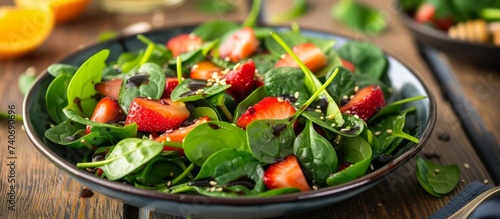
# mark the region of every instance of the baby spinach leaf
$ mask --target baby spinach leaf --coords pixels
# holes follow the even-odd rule
[[[55,77],[57,77],[62,74],[66,74],[67,75],[72,76],[77,72],[78,68],[78,67],[72,65],[64,64],[56,63],[58,64],[53,64],[48,67],[47,69],[48,73]]]
[[[219,119],[218,113],[213,109],[209,107],[197,107],[190,110],[190,118],[193,119],[197,119],[204,116],[208,116],[210,119],[210,121],[218,121]]]
[[[349,97],[350,96],[354,93],[354,89],[356,85],[356,82],[353,74],[348,70],[343,67],[339,67],[339,71],[337,76],[335,77],[333,81],[326,89],[328,93],[329,93],[336,103],[338,105],[342,104],[341,103],[342,98],[345,96]],[[332,73],[328,73],[326,77],[330,77]]]
[[[233,121],[232,113],[231,113],[234,109],[236,102],[232,96],[225,92],[220,92],[210,97],[207,100],[214,108],[218,112],[220,116],[222,115],[226,117],[221,120],[228,121]],[[206,99],[201,99],[196,101],[198,101],[205,100]]]
[[[383,31],[387,25],[387,21],[385,15],[381,11],[359,3],[353,0],[341,0],[338,4],[334,5],[331,11],[331,15],[349,27],[362,32],[369,35],[376,35]]]
[[[326,118],[321,118],[324,117],[321,113],[314,111],[305,111],[302,115],[309,120],[322,127],[337,134],[348,137],[353,137],[357,136],[362,132],[365,127],[365,124],[363,120],[350,115],[343,115],[344,123],[340,125],[335,122],[337,121]]]
[[[86,125],[91,126],[90,132],[99,132],[100,136],[105,138],[112,144],[116,143],[122,139],[133,137],[137,135],[137,123],[132,123],[125,126],[118,126],[110,124],[99,122],[92,121],[84,118],[74,111],[69,109],[63,109],[63,111],[67,117],[69,119],[78,123]]]
[[[260,164],[259,160],[255,159],[250,152],[232,148],[227,148],[214,153],[205,161],[198,174],[194,180],[210,178],[218,184],[213,187],[218,188],[222,188],[226,191],[231,190],[230,188],[239,184],[240,179],[250,179],[250,183],[249,180],[245,180],[244,184],[253,183],[253,188],[249,185],[248,191],[244,193],[255,195],[264,191],[265,187],[262,179],[263,177],[264,171]]]
[[[85,130],[86,126],[68,119],[61,123],[48,129],[44,134],[46,138],[55,143],[65,146],[75,148],[83,148],[91,146],[103,145],[108,143],[108,140],[104,137],[98,132],[92,132],[86,135]]]
[[[256,104],[267,96],[266,92],[265,87],[260,87],[255,90],[248,96],[242,101],[238,104],[235,110],[234,114],[233,121],[237,121],[238,118],[245,112],[246,112],[248,108]]]
[[[172,100],[177,101],[185,102],[189,101],[193,101],[209,97],[216,94],[222,92],[232,86],[227,84],[223,85],[217,85],[207,86],[207,81],[203,80],[188,79],[183,80],[172,92],[171,95]]]
[[[325,138],[316,132],[311,121],[308,120],[304,129],[296,138],[294,144],[294,153],[299,159],[301,164],[308,176],[312,177],[320,186],[326,186],[326,181],[329,175],[337,171],[338,163],[336,152],[330,142]]]
[[[337,51],[340,57],[353,63],[356,67],[354,73],[357,74],[374,79],[381,80],[386,73],[389,64],[382,50],[378,47],[372,44],[367,42],[362,42],[352,41],[345,44],[341,47]]]
[[[368,169],[371,163],[372,151],[370,145],[360,136],[352,138],[343,138],[343,145],[337,150],[340,163],[348,163],[353,164],[348,167],[329,176],[327,180],[327,183],[329,186],[336,185],[351,181],[361,176],[363,176]]]
[[[414,107],[404,111],[399,114],[387,116],[380,120],[376,123],[368,127],[374,133],[378,140],[379,140],[380,144],[378,148],[373,148],[374,151],[380,153],[386,153],[386,150],[390,147],[392,142],[399,138],[406,139],[418,144],[419,140],[418,139],[404,132],[403,130],[405,123],[405,118],[408,111],[414,109]]]
[[[174,177],[180,175],[184,171],[185,167],[184,165],[179,165],[179,162],[175,162],[175,160],[169,159],[162,156],[156,156],[147,163],[141,171],[137,174],[135,184],[140,184],[140,185],[149,187],[149,189],[156,189],[167,186],[167,181],[170,181],[174,179]]]
[[[18,76],[18,86],[19,90],[24,97],[28,92],[32,86],[37,77],[36,70],[34,67],[30,67]]]
[[[433,195],[437,197],[450,193],[457,185],[460,178],[460,172],[458,166],[453,164],[446,166],[441,165],[428,160],[425,160],[417,156],[417,177],[420,183],[426,191]]]
[[[264,84],[266,92],[269,96],[290,96],[294,99],[297,92],[298,92],[298,97],[295,102],[296,102],[297,106],[301,106],[308,100],[310,96],[308,90],[304,84],[304,75],[300,68],[284,67],[281,68],[275,68],[271,70],[265,75],[264,80]]]
[[[258,73],[265,75],[269,70],[273,69],[278,59],[275,57],[269,54],[260,54],[252,57],[253,62],[254,61],[256,69],[257,69]]]
[[[284,194],[288,194],[293,193],[300,192],[301,190],[297,188],[293,187],[283,187],[281,188],[280,188],[268,190],[258,194],[258,197],[270,197]]]
[[[201,38],[204,42],[212,40],[214,40],[221,37],[230,31],[238,28],[238,24],[235,23],[230,21],[224,20],[215,20],[213,21],[208,21],[201,24],[195,28],[192,32],[192,33]]]
[[[392,114],[396,114],[401,112],[402,108],[405,104],[427,98],[426,96],[414,96],[416,97],[405,98],[389,104],[376,113],[373,117],[368,120],[368,123],[372,123],[371,122],[388,115]]]
[[[47,89],[46,94],[46,105],[47,111],[50,116],[54,121],[54,122],[58,124],[62,122],[68,118],[65,115],[62,110],[68,105],[67,92],[68,87],[71,80],[71,75],[65,74],[59,74],[50,84]]]
[[[264,163],[268,164],[273,163],[276,159],[284,157],[293,153],[293,145],[295,138],[293,127],[288,120],[255,120],[248,125],[246,129],[246,134],[249,147],[255,158]]]
[[[126,138],[117,143],[104,161],[78,163],[77,168],[99,167],[105,172],[108,179],[113,181],[121,178],[132,172],[146,163],[159,154],[163,148],[163,144],[152,140],[135,138]]]
[[[104,49],[94,55],[84,62],[80,67],[72,78],[68,86],[67,94],[68,104],[66,108],[71,109],[86,117],[91,117],[97,102],[96,98],[94,97],[97,92],[94,87],[96,83],[100,82],[102,77],[102,71],[106,66],[105,62],[110,52],[106,49]]]
[[[276,14],[272,14],[270,17],[270,22],[273,23],[280,23],[289,21],[295,18],[297,18],[305,14],[307,10],[307,1],[305,0],[293,0],[291,8],[281,13]]]
[[[122,83],[118,100],[124,111],[128,113],[129,106],[132,101],[135,97],[146,97],[154,99],[159,99],[162,95],[164,91],[166,85],[165,80],[165,75],[162,70],[161,67],[156,64],[152,63],[146,63],[141,65],[137,73],[132,72],[126,77]]]
[[[247,142],[245,132],[241,129],[227,122],[217,121],[212,121],[203,123],[194,128],[185,138],[183,146],[186,157],[193,163],[198,166],[202,166],[209,156],[218,151],[227,148],[236,148],[242,150],[248,150]]]

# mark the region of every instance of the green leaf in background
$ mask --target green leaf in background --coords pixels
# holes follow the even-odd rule
[[[235,1],[219,0],[196,0],[196,5],[197,9],[205,13],[216,14],[223,14],[233,12],[235,11],[237,7],[237,2]]]
[[[332,7],[331,13],[332,17],[338,20],[347,26],[354,29],[362,32],[369,35],[376,35],[380,33],[384,30],[387,25],[387,21],[386,18],[382,12],[369,6],[358,3],[353,0],[342,0]]]
[[[416,172],[418,181],[427,192],[437,197],[440,197],[447,194],[452,191],[456,186],[460,178],[460,172],[458,166],[454,164],[446,166],[441,165],[428,160],[425,160],[417,156],[416,160],[417,164],[417,170]]]
[[[24,96],[27,94],[31,87],[37,77],[36,73],[36,69],[33,67],[31,67],[29,68],[19,76],[18,81],[18,86],[20,91],[23,95]]]
[[[271,23],[279,23],[286,22],[299,17],[303,15],[307,12],[307,0],[293,0],[292,6],[290,9],[283,12],[282,13],[272,14],[269,21]]]

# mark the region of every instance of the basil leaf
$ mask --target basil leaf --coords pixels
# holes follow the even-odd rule
[[[71,109],[86,117],[91,117],[97,102],[96,98],[94,97],[97,92],[94,87],[96,83],[100,82],[102,77],[102,71],[106,66],[105,62],[110,52],[106,49],[104,49],[94,55],[84,62],[80,67],[72,78],[68,86],[67,94],[68,104],[66,108]]]
[[[161,67],[156,64],[152,63],[145,63],[139,68],[137,73],[132,72],[123,80],[118,100],[123,110],[128,113],[129,106],[133,99],[137,97],[145,97],[155,99],[159,99],[162,95],[164,91],[166,84],[165,80],[165,75],[162,71]]]
[[[337,155],[331,143],[325,138],[316,132],[311,121],[308,120],[304,129],[296,138],[294,144],[294,154],[296,154],[299,159],[301,164],[308,176],[312,177],[320,186],[326,186],[326,181],[329,175],[337,171],[338,165]]]
[[[292,125],[289,125],[289,120],[256,120],[247,125],[246,132],[249,147],[255,158],[264,163],[268,164],[273,163],[276,159],[284,157],[293,153],[293,146],[295,135]]]
[[[227,148],[236,148],[242,150],[247,150],[248,146],[246,140],[245,132],[241,129],[229,123],[220,121],[212,121],[204,123],[197,126],[186,135],[183,144],[184,151],[187,158],[193,163],[198,166],[202,166],[209,156],[218,151]]]

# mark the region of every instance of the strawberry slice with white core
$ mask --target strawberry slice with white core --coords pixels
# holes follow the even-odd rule
[[[136,122],[139,131],[152,132],[164,132],[170,129],[176,129],[189,117],[190,113],[183,102],[175,102],[168,98],[157,100],[155,100],[139,97],[133,99],[130,105],[129,112],[125,121],[125,125]]]
[[[283,160],[279,160],[269,166],[266,170],[263,177],[263,181],[268,189],[274,189],[278,188],[293,187],[299,189],[302,191],[309,191],[310,187],[303,172],[298,159],[294,154],[286,156]]]
[[[295,114],[296,110],[293,106],[288,100],[278,97],[266,97],[253,106],[249,107],[238,119],[236,123],[237,127],[246,128],[249,124],[255,120],[271,119],[275,119],[277,120],[282,119],[286,119]]]
[[[294,46],[292,49],[294,53],[306,66],[308,68],[313,72],[317,71],[324,67],[327,63],[327,56],[323,53],[319,47],[312,43],[308,42]],[[294,60],[290,54],[285,54],[275,65],[275,67],[300,67],[298,63]]]
[[[341,106],[340,111],[343,113],[354,115],[358,115],[362,119],[366,121],[378,111],[385,106],[385,102],[384,95],[381,89],[378,85],[373,85],[361,89],[354,94],[353,98],[351,98],[347,104]]]

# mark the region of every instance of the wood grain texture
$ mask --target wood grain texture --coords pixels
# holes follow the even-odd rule
[[[462,180],[453,192],[442,198],[435,198],[426,193],[417,182],[415,175],[415,160],[413,159],[382,182],[371,189],[347,200],[319,210],[283,217],[292,219],[308,218],[425,218],[444,206],[450,199],[470,182],[477,181],[491,180],[466,137],[448,102],[443,99],[439,86],[428,68],[420,57],[411,37],[399,19],[392,1],[365,2],[384,11],[390,23],[385,32],[377,36],[368,36],[353,32],[329,17],[330,9],[334,2],[319,0],[310,0],[312,12],[296,20],[301,27],[346,35],[356,39],[369,41],[377,45],[409,66],[428,84],[438,103],[438,118],[433,134],[420,154],[442,164],[457,164],[460,168]],[[18,121],[16,139],[16,159],[17,204],[15,213],[7,211],[6,194],[8,190],[7,176],[8,170],[5,146],[0,147],[0,218],[123,218],[123,206],[121,202],[96,193],[91,198],[80,198],[79,194],[83,186],[59,170],[36,150],[21,129],[21,125]],[[0,63],[1,78],[0,83],[1,110],[6,110],[8,105],[15,105],[17,113],[21,113],[22,96],[17,89],[17,76],[30,66],[36,67],[39,72],[80,47],[94,43],[100,33],[106,30],[119,30],[136,22],[151,22],[153,15],[123,15],[104,12],[92,5],[83,17],[72,23],[56,27],[44,45],[31,55],[15,60]],[[498,93],[498,73],[452,61],[451,63],[468,96],[473,97],[482,93],[478,93],[481,85],[486,87],[488,91],[494,91],[488,96],[479,96],[475,103],[491,130],[498,128],[500,119],[495,107],[499,106],[500,99],[494,94]],[[155,14],[163,18],[163,22],[154,28],[186,24],[192,24],[210,19],[220,18],[241,21],[246,17],[246,3],[236,13],[221,15],[206,15],[199,13],[192,13],[193,1],[189,1],[175,10],[160,11]],[[0,139],[4,145],[8,135],[6,123],[0,123]],[[267,1],[268,12],[283,5],[282,0]],[[180,218],[149,212],[150,218]],[[8,4],[8,0],[0,0],[1,4]]]

